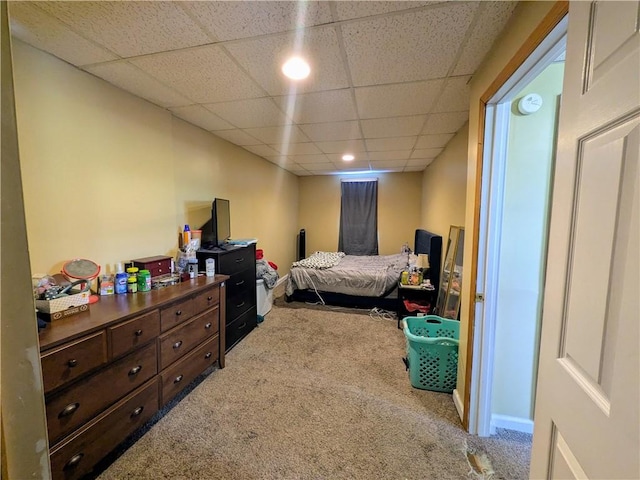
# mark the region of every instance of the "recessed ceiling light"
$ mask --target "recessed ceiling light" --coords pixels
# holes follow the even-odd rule
[[[299,57],[291,57],[282,67],[282,71],[284,75],[291,79],[296,80],[301,80],[308,77],[310,73],[310,66],[306,61]]]
[[[351,161],[355,159],[354,155],[350,154],[345,154],[342,156],[342,160],[347,161]]]

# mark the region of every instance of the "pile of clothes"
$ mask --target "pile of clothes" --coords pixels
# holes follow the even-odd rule
[[[272,262],[268,261],[264,259],[264,253],[262,249],[256,249],[256,279],[263,279],[266,287],[270,289],[274,288],[279,278],[279,275],[277,271],[277,265]]]

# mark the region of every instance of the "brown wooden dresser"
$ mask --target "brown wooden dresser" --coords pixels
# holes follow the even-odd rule
[[[52,473],[54,479],[77,479],[89,473],[98,462],[129,435],[144,424],[164,405],[207,368],[217,363],[220,369],[225,365],[225,321],[226,275],[217,275],[213,278],[201,277],[161,289],[133,294],[104,296],[86,312],[54,321],[39,333]]]

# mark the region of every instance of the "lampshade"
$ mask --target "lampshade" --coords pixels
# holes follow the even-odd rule
[[[429,268],[429,262],[428,255],[426,254],[418,254],[417,267],[420,268],[425,269]]]

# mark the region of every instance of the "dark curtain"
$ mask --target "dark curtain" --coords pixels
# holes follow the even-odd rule
[[[338,250],[350,255],[378,255],[377,216],[377,181],[364,181],[362,182],[341,182],[341,206],[339,240]]]

